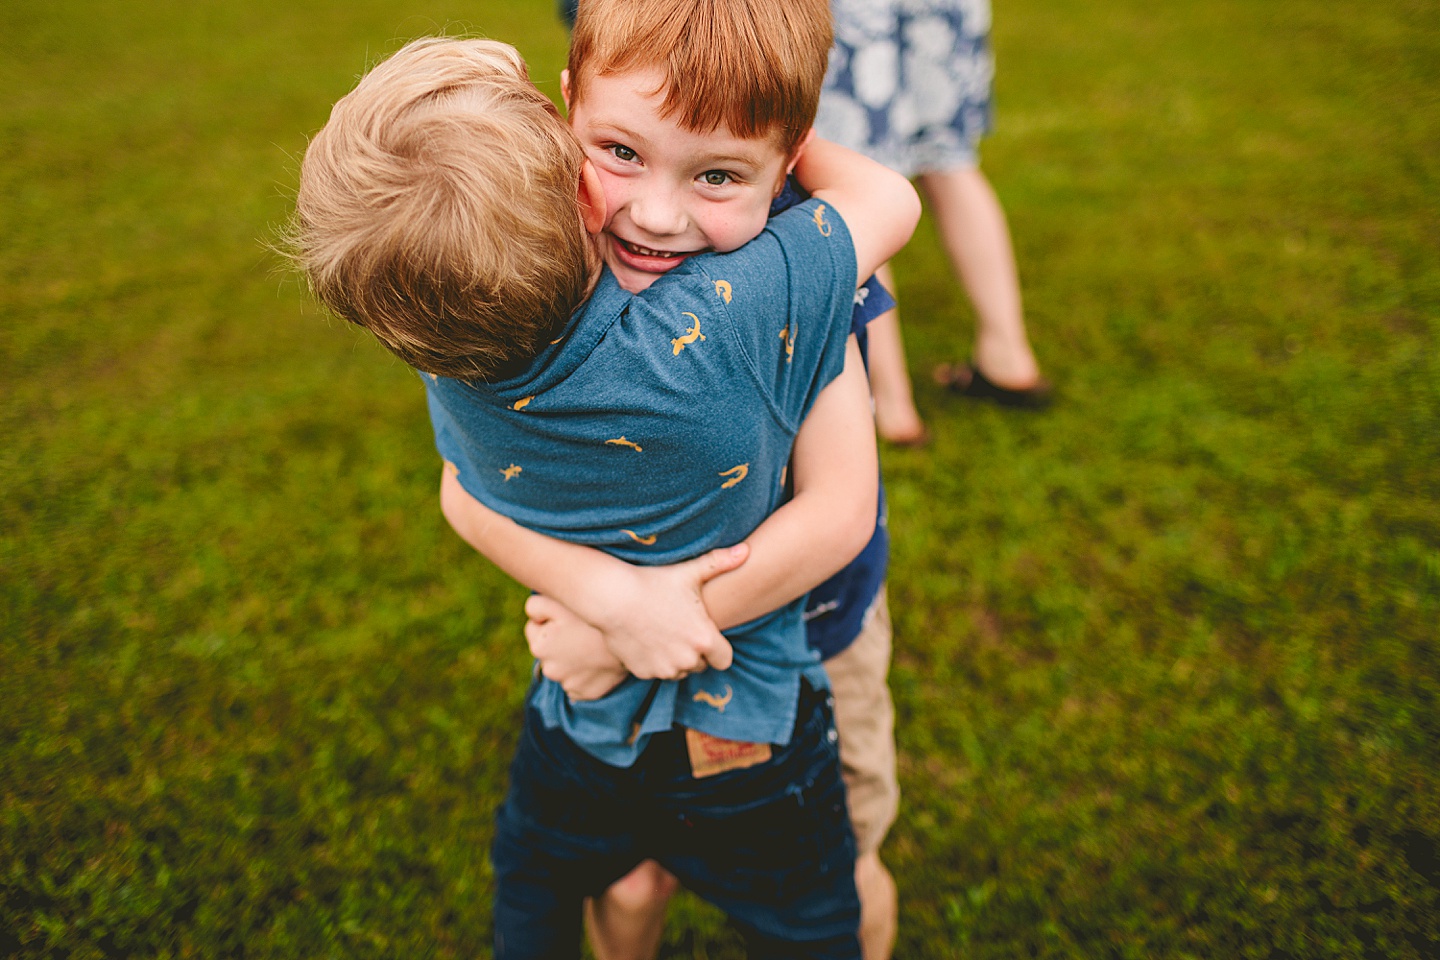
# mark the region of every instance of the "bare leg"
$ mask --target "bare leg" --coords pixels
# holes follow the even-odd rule
[[[977,330],[972,360],[992,382],[1009,389],[1020,390],[1035,386],[1041,376],[1025,330],[1015,258],[1005,215],[991,186],[977,167],[921,175],[920,183],[928,199],[950,259],[977,313]]]
[[[675,877],[654,861],[646,860],[624,877],[612,884],[601,897],[587,900],[585,904],[585,919],[591,945],[598,960],[655,960],[663,934],[666,907],[679,885]]]
[[[898,902],[896,886],[893,879],[881,861],[877,851],[860,856],[856,863],[855,877],[861,905],[861,923],[859,936],[863,960],[890,960],[898,928]]]
[[[645,861],[610,887],[601,898],[585,901],[585,920],[592,948],[598,960],[653,960],[658,955],[668,901],[678,888],[678,880],[653,861]],[[861,856],[856,862],[855,879],[861,906],[861,924],[859,935],[864,960],[890,960],[898,925],[898,903],[895,883],[875,851]]]
[[[874,398],[877,429],[881,438],[894,444],[911,445],[923,443],[927,436],[925,426],[915,406],[910,378],[908,373],[897,308],[889,311],[871,321],[867,328],[869,348],[868,364],[871,387]],[[892,269],[888,263],[876,270],[880,281],[893,295],[896,291]]]

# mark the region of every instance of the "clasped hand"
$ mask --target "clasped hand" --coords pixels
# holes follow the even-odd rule
[[[532,655],[539,661],[544,676],[560,685],[573,700],[599,699],[630,675],[643,679],[675,680],[711,667],[728,669],[733,657],[731,646],[710,618],[700,593],[705,582],[742,565],[749,553],[744,543],[715,550],[691,560],[667,566],[645,567],[627,565],[608,587],[605,615],[590,623],[554,599],[536,594],[527,599],[525,635]]]

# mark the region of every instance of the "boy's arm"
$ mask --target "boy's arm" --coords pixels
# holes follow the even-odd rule
[[[794,495],[748,537],[749,559],[745,560],[744,544],[667,567],[635,567],[596,549],[559,541],[524,527],[482,505],[467,493],[447,466],[442,483],[442,511],[459,535],[522,584],[543,594],[527,602],[527,640],[544,666],[565,672],[568,651],[589,663],[602,633],[610,648],[630,649],[649,642],[672,643],[706,653],[687,664],[674,663],[664,679],[703,668],[704,662],[722,669],[730,663],[728,643],[721,654],[704,646],[714,628],[727,629],[774,610],[828,579],[862,550],[873,531],[878,490],[878,465],[867,381],[857,344],[851,337],[843,372],[821,391],[798,432],[792,456]]]
[[[910,239],[920,216],[920,200],[914,188],[905,177],[874,161],[829,141],[813,136],[801,153],[794,170],[795,177],[811,195],[828,203],[838,212],[848,226],[857,259],[857,277],[863,281],[901,249]]]
[[[524,631],[531,654],[538,661],[543,676],[559,684],[572,701],[599,699],[630,675],[621,661],[610,652],[602,633],[577,618],[564,607],[539,594],[532,594],[525,604],[527,622]],[[568,619],[567,629],[558,629],[550,623],[554,618]],[[556,608],[552,613],[546,608]]]
[[[848,343],[845,371],[822,390],[797,435],[792,456],[795,496],[763,522],[749,537],[750,557],[743,565],[701,585],[704,603],[717,625],[724,630],[772,611],[825,581],[861,552],[873,532],[878,494],[878,468],[868,384],[854,337]],[[526,635],[532,650],[552,680],[582,673],[588,663],[580,654],[604,643],[593,628],[556,597],[534,595],[527,601]],[[543,541],[530,546],[543,552],[546,537],[522,528],[525,535]],[[546,658],[547,651],[560,651],[553,661]],[[566,692],[579,698],[567,683]]]
[[[530,530],[479,503],[460,485],[454,467],[447,463],[442,475],[441,509],[453,529],[467,542],[522,585],[559,600],[601,632],[610,650],[627,670],[642,679],[670,679],[713,666],[724,670],[732,660],[730,646],[708,617],[700,596],[700,586],[707,580],[744,562],[749,550],[744,544],[714,550],[688,561],[667,566],[645,567],[629,564],[598,549],[562,541]],[[575,637],[575,656],[585,662],[596,663],[600,654],[592,649],[594,636]],[[554,659],[566,655],[566,646],[553,644],[545,648]],[[526,635],[534,649],[537,638]]]
[[[747,539],[751,554],[745,564],[702,585],[704,604],[716,624],[725,630],[775,609],[808,592],[846,566],[865,547],[874,531],[878,493],[878,461],[868,382],[855,336],[849,337],[844,371],[820,392],[797,433],[791,460],[794,496],[773,513]]]

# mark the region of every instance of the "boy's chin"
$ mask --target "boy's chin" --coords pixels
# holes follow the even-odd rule
[[[609,265],[620,287],[630,293],[638,293],[645,290],[664,274],[639,272],[613,263]]]

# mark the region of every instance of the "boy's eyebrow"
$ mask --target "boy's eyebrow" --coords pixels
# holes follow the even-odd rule
[[[765,159],[758,154],[744,153],[736,154],[718,154],[707,157],[707,162],[725,165],[736,165],[752,167],[758,169],[765,165]]]
[[[764,156],[758,152],[741,151],[732,153],[705,154],[704,164],[731,165],[746,166],[755,169],[764,168],[766,161]],[[607,121],[599,121],[594,124],[593,131],[608,137],[635,143],[643,147],[652,139],[617,122]]]

